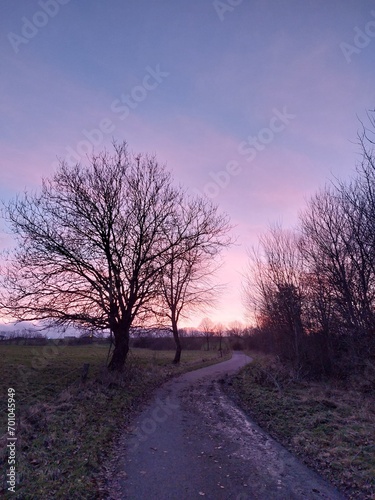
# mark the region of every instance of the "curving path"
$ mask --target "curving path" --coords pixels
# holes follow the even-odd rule
[[[228,374],[233,374],[252,360],[242,353],[234,353],[231,360],[185,374],[168,382],[156,392],[154,398],[135,420],[132,428],[123,438],[114,476],[110,479],[108,500],[130,499],[135,500],[179,500],[204,498],[213,500],[230,499],[236,500],[259,499],[263,500],[276,499],[294,500],[325,499],[334,500],[343,498],[334,488],[305,466],[248,418],[220,389],[219,379]]]

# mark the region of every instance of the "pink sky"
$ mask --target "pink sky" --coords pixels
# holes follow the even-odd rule
[[[172,0],[161,2],[142,0],[133,5],[113,0],[110,7],[99,1],[70,2],[15,53],[9,40],[9,33],[22,33],[22,17],[32,19],[39,5],[21,0],[3,9],[0,27],[3,33],[0,50],[3,69],[0,90],[1,121],[0,194],[6,200],[27,189],[36,189],[42,176],[52,175],[57,157],[66,158],[67,148],[76,149],[85,138],[84,130],[91,132],[105,120],[110,121],[112,133],[105,133],[95,146],[97,151],[110,145],[112,139],[127,140],[132,150],[153,153],[172,170],[175,178],[193,192],[203,192],[214,179],[221,178],[229,162],[237,162],[241,171],[216,189],[215,202],[232,218],[238,243],[225,254],[225,264],[217,280],[229,284],[217,308],[208,315],[219,322],[246,321],[240,297],[241,275],[246,267],[246,249],[257,243],[258,236],[274,221],[281,221],[287,228],[294,225],[306,199],[333,175],[349,177],[359,156],[355,142],[360,118],[365,120],[367,110],[375,107],[374,70],[373,59],[375,40],[369,36],[367,45],[353,54],[349,63],[343,52],[342,43],[355,45],[356,26],[364,31],[373,18],[373,2],[348,0],[345,4],[337,0],[309,2],[262,0],[241,3],[220,20],[211,2]],[[158,67],[163,75],[153,90],[149,90],[124,119],[113,110],[113,103],[125,95],[133,95],[151,69],[155,73]],[[294,117],[249,161],[238,149],[250,137],[265,137],[272,121],[284,109]],[[195,314],[186,324],[197,324],[202,317]],[[6,246],[6,238],[0,234],[0,246]]]

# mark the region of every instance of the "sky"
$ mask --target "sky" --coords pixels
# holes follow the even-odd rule
[[[246,271],[247,249],[256,244],[259,236],[274,222],[293,228],[307,199],[334,176],[348,179],[360,158],[356,137],[367,111],[375,108],[375,1],[355,0],[141,0],[124,2],[120,0],[2,0],[0,8],[0,173],[0,199],[6,201],[25,191],[35,191],[43,178],[52,175],[60,158],[72,164],[87,161],[87,153],[110,147],[113,140],[128,142],[130,151],[152,153],[173,172],[174,178],[193,192],[208,197],[231,217],[236,244],[224,253],[225,263],[217,279],[227,287],[215,310],[202,314],[217,322],[246,321],[241,294],[242,275]],[[4,249],[12,243],[5,227],[0,221],[0,248]],[[186,320],[185,325],[197,325],[203,315],[195,315]]]

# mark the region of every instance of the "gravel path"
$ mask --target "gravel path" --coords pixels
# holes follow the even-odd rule
[[[135,500],[179,500],[205,498],[214,500],[229,499],[239,500],[256,499],[266,500],[273,499],[325,499],[334,500],[343,498],[334,488],[305,466],[248,418],[220,389],[220,380],[223,376],[233,374],[252,359],[241,353],[234,353],[231,360],[186,374],[170,381],[155,393],[154,399],[135,419],[131,430],[123,438],[119,445],[119,453],[114,474],[110,481],[108,500],[130,499]]]

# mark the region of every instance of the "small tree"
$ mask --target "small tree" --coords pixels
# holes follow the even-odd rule
[[[187,200],[186,205],[176,207],[176,219],[175,226],[171,228],[167,236],[170,242],[170,248],[165,256],[166,262],[160,275],[160,286],[162,301],[158,314],[167,317],[171,323],[176,349],[174,363],[180,363],[182,347],[180,339],[178,324],[181,317],[194,310],[201,310],[212,304],[221,287],[212,283],[213,276],[218,267],[217,259],[222,249],[230,244],[230,240],[227,235],[230,229],[227,216],[219,214],[217,207],[207,201],[200,198]]]
[[[201,322],[200,324],[200,328],[206,340],[207,350],[208,352],[210,349],[210,340],[214,335],[215,324],[208,318],[204,318]]]
[[[219,347],[220,357],[224,357],[223,356],[222,342],[225,331],[224,326],[220,323],[219,323],[214,326],[214,332],[215,336],[219,339]]]

